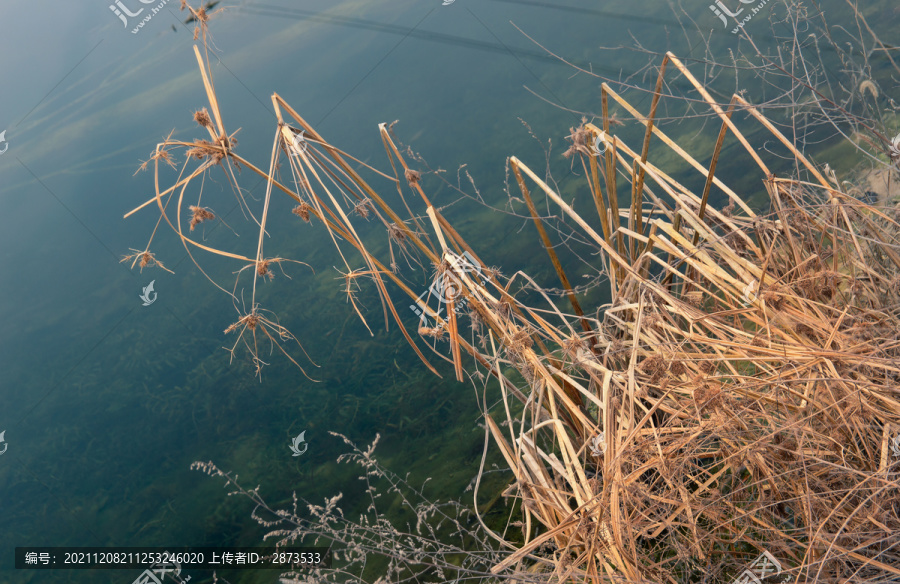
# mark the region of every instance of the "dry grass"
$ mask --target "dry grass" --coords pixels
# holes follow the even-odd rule
[[[488,267],[435,208],[384,123],[379,129],[394,172],[388,179],[410,188],[425,208],[426,223],[409,210],[405,220],[354,170],[363,165],[325,140],[277,94],[271,97],[277,120],[268,173],[238,155],[222,121],[206,64],[196,49],[215,124],[205,115],[211,140],[163,142],[154,157],[158,179],[160,152],[182,147],[200,165],[151,200],[188,249],[202,249],[255,268],[252,306],[226,332],[236,331],[260,368],[257,331],[273,344],[295,337],[263,315],[255,299],[256,280],[272,275],[262,246],[271,195],[277,189],[295,201],[294,214],[321,223],[343,256],[347,296],[365,323],[353,297],[358,277],[373,281],[380,295],[386,327],[392,319],[425,364],[437,374],[422,347],[451,362],[458,380],[477,367],[497,380],[502,407],[485,415],[489,429],[515,477],[506,494],[522,501],[519,545],[508,532],[494,535],[510,552],[490,570],[498,576],[540,572],[553,582],[731,582],[765,550],[783,566],[782,579],[795,582],[887,582],[900,580],[900,327],[900,229],[896,210],[873,207],[849,195],[844,185],[809,161],[765,116],[738,94],[720,106],[672,53],[665,56],[649,114],[642,113],[604,83],[602,128],[589,123],[571,130],[569,156],[579,159],[598,214],[588,217],[575,212],[552,187],[515,156],[508,163],[573,310],[564,314],[549,300],[542,306],[521,304],[509,291],[514,281],[534,282],[521,272],[508,279]],[[268,180],[255,258],[209,248],[182,232],[180,217],[186,186],[215,165],[229,170],[235,163]],[[709,167],[698,161],[653,123],[667,67],[688,79],[718,120],[718,138]],[[601,252],[598,269],[609,278],[611,305],[582,309],[537,211],[531,188],[562,214],[581,238]],[[714,173],[725,139],[737,140],[745,150],[747,172],[760,172],[770,199],[771,211],[760,215]],[[443,316],[417,296],[400,275],[393,245],[434,265],[438,278],[458,291]],[[801,178],[776,177],[731,118],[737,108],[742,110],[795,160]],[[704,178],[705,188],[695,193],[651,161],[651,140]],[[386,264],[369,251],[349,215],[382,221],[391,247]],[[408,331],[388,291],[389,281],[437,324],[420,328],[418,341]],[[644,127],[645,142],[633,150],[610,129],[620,123],[607,113],[610,98]],[[466,339],[454,308],[465,299],[482,342]],[[287,156],[294,188],[274,178],[282,156]],[[477,278],[460,260],[466,251],[483,274]],[[617,207],[622,186],[631,190],[629,209]],[[717,209],[709,200],[714,190],[728,202]],[[598,135],[607,147],[602,155],[590,147]],[[175,222],[166,208],[178,189]],[[437,339],[446,339],[449,356],[435,349]],[[516,382],[503,373],[509,365],[522,377]],[[604,307],[600,321],[586,316]]]

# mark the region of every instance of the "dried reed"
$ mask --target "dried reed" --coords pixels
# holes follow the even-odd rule
[[[413,190],[425,207],[426,224],[410,211],[405,221],[351,166],[352,157],[330,144],[277,94],[271,97],[277,121],[268,173],[238,155],[225,131],[206,63],[195,47],[215,124],[204,116],[212,141],[164,141],[156,151],[157,193],[150,201],[186,245],[255,266],[252,308],[228,330],[244,327],[254,333],[266,321],[281,339],[290,334],[263,319],[255,300],[255,280],[267,274],[262,242],[272,193],[275,188],[296,201],[295,214],[323,225],[342,254],[350,300],[358,277],[370,278],[380,294],[386,326],[391,317],[424,363],[437,373],[420,347],[445,337],[457,379],[465,379],[464,354],[498,381],[503,413],[484,412],[488,427],[515,477],[506,494],[522,501],[521,544],[508,533],[493,534],[499,545],[512,551],[490,569],[495,576],[540,572],[548,582],[664,582],[731,581],[765,551],[780,562],[783,576],[794,582],[884,582],[900,580],[900,327],[900,229],[896,209],[883,210],[850,197],[841,182],[827,177],[756,108],[737,93],[724,108],[672,53],[664,57],[649,113],[644,114],[604,83],[602,90],[603,124],[573,128],[569,155],[580,158],[598,215],[583,217],[522,161],[510,157],[509,166],[574,311],[565,315],[549,299],[545,306],[524,305],[508,292],[513,281],[490,269],[432,204],[384,123],[379,130],[395,174],[378,174]],[[242,165],[268,180],[255,258],[209,248],[184,233],[180,216],[187,184],[214,166]],[[601,250],[602,271],[608,276],[612,300],[599,321],[581,307],[535,207],[532,187],[560,210],[584,239]],[[709,166],[702,164],[654,123],[664,78],[670,66],[690,82],[721,123]],[[455,289],[444,318],[404,283],[392,253],[386,264],[367,249],[349,214],[382,222],[391,242],[430,261],[445,289]],[[735,138],[764,177],[772,212],[761,215],[714,173],[724,142]],[[776,177],[731,118],[738,108],[780,142],[806,178]],[[654,139],[705,180],[703,191],[694,192],[650,160]],[[201,163],[170,188],[158,189],[161,154],[179,146]],[[387,290],[389,280],[437,324],[420,328],[420,342],[413,340]],[[644,143],[635,150],[611,130],[610,98],[644,127]],[[481,346],[465,339],[455,309],[464,300],[484,334]],[[287,155],[294,189],[273,177],[282,155]],[[617,206],[623,181],[633,194],[628,209]],[[353,248],[365,267],[352,268],[344,243]],[[709,199],[714,187],[729,203],[718,209]],[[509,380],[503,365],[515,366],[523,381]],[[179,189],[174,223],[166,205]],[[480,278],[461,260],[464,252],[476,262]],[[601,155],[589,145],[599,139],[606,147]],[[292,531],[278,534],[287,542],[298,535]],[[247,345],[258,361],[256,343]]]

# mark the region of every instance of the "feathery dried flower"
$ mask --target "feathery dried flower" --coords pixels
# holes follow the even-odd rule
[[[175,273],[165,267],[161,261],[157,260],[153,254],[146,250],[142,251],[131,249],[129,250],[135,253],[123,257],[123,259],[119,261],[121,263],[133,258],[132,269],[138,261],[141,272],[144,267],[158,267],[170,273]]]
[[[256,267],[256,271],[259,276],[268,277],[271,281],[274,277],[274,275],[269,268],[271,260],[266,259],[258,262]]]
[[[370,211],[372,207],[371,199],[365,198],[355,205],[353,211],[360,216],[364,218],[368,218]]]
[[[188,159],[192,157],[201,160],[209,158],[213,163],[218,164],[225,156],[223,149],[218,145],[204,139],[195,139],[193,143],[193,147],[189,148],[186,152]]]
[[[420,326],[418,329],[418,333],[423,336],[428,336],[432,337],[436,339],[441,339],[445,336],[446,332],[446,327],[444,326],[426,327],[428,326]]]
[[[310,219],[310,212],[311,206],[304,201],[299,204],[292,209],[292,213],[293,213],[301,218],[306,222],[309,223]]]
[[[406,240],[407,236],[405,231],[396,223],[391,223],[388,227],[388,233],[390,238],[400,243]]]
[[[421,176],[420,172],[410,169],[405,169],[405,177],[410,187],[414,185],[419,183]]]
[[[148,166],[151,161],[161,160],[166,164],[175,169],[175,162],[169,151],[162,147],[158,147],[148,160],[143,162],[134,174],[147,170]]]
[[[224,333],[228,334],[232,332],[242,325],[254,330],[258,324],[260,319],[259,315],[255,313],[252,313],[245,316],[225,329]]]
[[[564,157],[568,158],[577,153],[587,156],[593,156],[594,152],[592,144],[593,140],[593,133],[584,126],[587,122],[587,117],[582,117],[582,125],[577,128],[570,127],[570,135],[566,137],[571,140],[571,145],[563,154]]]
[[[212,127],[212,122],[208,111],[206,107],[203,107],[202,109],[195,112],[193,118],[200,126],[205,127]]]
[[[201,223],[215,218],[214,214],[206,208],[197,206],[189,206],[189,209],[192,213],[190,224],[190,231],[193,231],[196,226]]]

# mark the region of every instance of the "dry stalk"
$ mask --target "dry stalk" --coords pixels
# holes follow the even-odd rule
[[[672,53],[664,57],[649,112],[641,112],[604,83],[602,94],[603,125],[572,128],[569,156],[580,156],[599,217],[583,217],[523,162],[512,156],[508,161],[575,314],[563,314],[538,285],[521,273],[505,278],[487,266],[433,205],[383,124],[381,133],[398,188],[404,184],[420,197],[425,212],[402,219],[347,161],[353,158],[331,145],[278,95],[272,97],[278,123],[268,172],[235,154],[233,137],[225,133],[207,64],[196,51],[212,113],[196,116],[211,138],[188,143],[167,139],[156,150],[157,189],[152,202],[188,249],[199,249],[238,261],[257,278],[271,277],[270,264],[284,259],[263,257],[263,239],[271,197],[276,189],[296,201],[295,215],[320,221],[343,256],[347,295],[362,320],[353,296],[358,277],[370,278],[380,294],[386,326],[392,318],[421,359],[437,374],[408,332],[386,286],[389,279],[436,324],[418,328],[423,341],[447,340],[456,376],[461,379],[469,358],[499,381],[503,408],[486,415],[488,428],[515,477],[506,494],[522,501],[521,543],[514,546],[506,533],[494,537],[515,551],[492,568],[497,575],[529,566],[555,566],[554,581],[635,582],[731,581],[765,550],[780,562],[785,575],[798,582],[886,582],[900,578],[900,439],[900,253],[900,229],[894,209],[882,211],[843,192],[758,110],[736,93],[724,108]],[[229,169],[241,165],[268,180],[256,257],[206,247],[182,232],[180,216],[189,183],[215,165]],[[586,318],[533,204],[536,193],[546,198],[599,253],[598,272],[609,276],[612,301],[595,327]],[[689,81],[720,122],[712,164],[704,165],[655,124],[667,67]],[[370,253],[350,218],[375,213],[384,222],[390,241],[436,267],[443,289],[455,289],[444,314],[425,304],[399,276],[392,248],[386,264]],[[718,154],[726,140],[737,141],[747,154],[746,173],[755,172],[771,198],[771,212],[759,214],[715,173]],[[782,145],[809,179],[776,177],[731,116],[737,106]],[[296,338],[258,308],[256,299],[226,333],[240,331],[231,352],[243,343],[260,369],[257,332],[272,343]],[[694,193],[664,169],[650,139],[654,137],[704,180],[703,191]],[[169,163],[171,148],[181,148],[199,166],[166,191],[158,188],[158,162]],[[611,131],[610,97],[644,127],[644,142],[634,150]],[[545,296],[545,306],[525,306],[508,293],[515,280],[526,280]],[[467,341],[454,308],[464,301],[477,321],[482,343]],[[281,153],[288,153],[294,189],[273,178]],[[636,200],[620,211],[617,194],[623,179]],[[286,116],[301,126],[306,143],[299,148]],[[514,366],[524,381],[514,384],[501,372],[504,365]],[[728,201],[717,207],[710,198],[713,187]],[[191,224],[210,218],[197,204]],[[429,217],[435,245],[417,217]],[[127,257],[153,265],[147,251]],[[606,147],[602,154],[591,147],[598,136]],[[474,267],[458,260],[464,251],[474,259]],[[165,209],[176,199],[175,222]]]

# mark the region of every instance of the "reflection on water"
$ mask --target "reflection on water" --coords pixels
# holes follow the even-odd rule
[[[205,99],[188,40],[171,32],[163,14],[130,40],[125,58],[105,49],[21,124],[14,149],[0,132],[4,217],[15,217],[0,247],[5,274],[0,340],[5,358],[0,425],[0,491],[3,495],[4,550],[20,545],[257,545],[264,531],[249,519],[250,503],[225,496],[220,484],[188,468],[196,460],[210,460],[261,488],[273,502],[289,501],[292,489],[313,502],[342,490],[350,513],[365,505],[355,481],[356,470],[334,464],[344,445],[326,432],[336,430],[365,445],[381,432],[380,461],[397,472],[431,478],[434,498],[460,497],[478,466],[482,442],[477,395],[442,363],[442,380],[426,370],[393,325],[385,331],[373,289],[358,293],[375,336],[361,324],[342,293],[337,254],[320,229],[298,221],[285,200],[270,224],[281,255],[306,260],[316,271],[290,266],[262,291],[264,301],[298,337],[314,363],[310,382],[274,350],[260,381],[243,351],[230,363],[233,338],[221,333],[237,318],[227,297],[217,292],[168,232],[153,249],[174,275],[152,267],[130,270],[119,258],[142,245],[156,222],[152,211],[122,221],[121,215],[150,197],[153,175],[132,173],[170,129],[188,140],[198,136],[189,116]],[[267,96],[277,91],[332,142],[376,167],[384,162],[375,124],[402,119],[395,130],[451,184],[472,194],[460,165],[476,180],[482,202],[504,208],[505,156],[542,161],[551,137],[550,166],[566,199],[581,197],[582,171],[561,157],[565,130],[599,109],[599,80],[577,73],[540,49],[509,23],[580,67],[650,88],[656,74],[627,78],[648,61],[635,39],[647,50],[700,57],[708,50],[728,52],[737,41],[703,5],[687,15],[715,32],[709,49],[679,30],[686,13],[657,1],[652,12],[619,3],[572,0],[565,5],[521,0],[497,0],[476,5],[459,2],[312,3],[301,8],[252,1],[229,7],[211,24],[221,63],[214,71],[227,127],[240,130],[238,151],[258,163],[267,159],[274,122]],[[507,274],[526,268],[540,282],[557,286],[553,272],[524,219],[497,212],[426,175],[431,195],[481,256]],[[252,249],[252,232],[223,177],[213,172],[208,195],[232,230],[217,224],[203,225],[206,245],[233,244],[235,232]],[[31,573],[12,570],[10,553],[0,558],[1,580],[11,582],[130,582],[136,575],[114,571]],[[702,119],[669,110],[667,132],[696,139],[695,151],[703,151]],[[720,173],[762,205],[765,192],[729,162],[734,143],[724,148]],[[233,283],[234,265],[214,258],[201,264],[227,288]],[[759,44],[772,38],[762,15],[745,25]],[[272,572],[229,575],[232,583],[272,581]],[[873,56],[872,79],[888,83],[890,64]],[[257,202],[265,187],[246,172],[239,180]],[[110,27],[93,33],[120,45],[124,31]],[[386,251],[388,243],[372,225],[373,251]],[[642,127],[622,128],[630,140],[642,136]],[[635,94],[634,102],[647,109],[650,94]],[[596,306],[604,301],[596,288],[586,293]],[[416,328],[419,316],[407,310],[407,327]],[[567,266],[584,273],[580,259],[569,257]],[[110,25],[100,6],[95,27]],[[684,182],[691,187],[699,178],[685,171]],[[428,289],[430,274],[422,273],[420,289]]]

